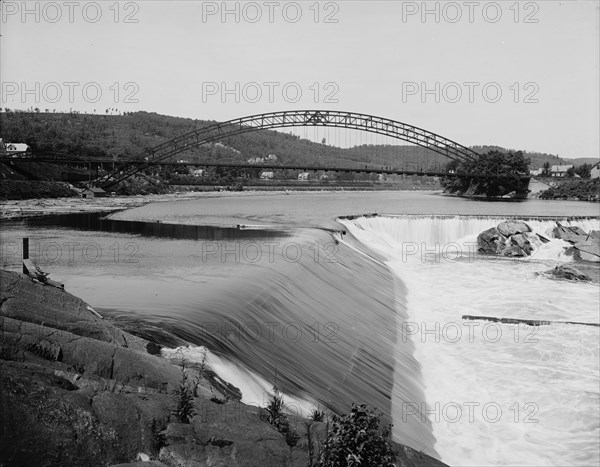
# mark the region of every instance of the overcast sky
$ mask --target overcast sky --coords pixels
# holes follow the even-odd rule
[[[311,108],[354,111],[386,117],[425,128],[467,145],[494,144],[510,148],[547,152],[565,157],[599,157],[600,120],[599,77],[599,1],[463,2],[340,1],[336,2],[201,2],[197,1],[79,2],[2,2],[0,58],[3,107],[72,110],[105,113],[108,107],[126,111],[143,110],[196,119],[223,120],[270,111]]]

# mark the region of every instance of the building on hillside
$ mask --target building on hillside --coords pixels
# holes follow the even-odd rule
[[[193,169],[195,170],[191,170],[191,175],[192,175],[197,178],[200,177],[204,176],[205,170],[203,169]]]
[[[530,175],[535,176],[540,176],[542,173],[544,169],[542,168],[540,168],[536,170],[530,170]]]
[[[566,176],[568,170],[574,167],[574,165],[552,165],[550,170],[552,178],[553,177],[562,178]]]
[[[600,178],[600,162],[599,162],[592,167],[590,171],[590,176],[592,179],[599,178]]]
[[[308,172],[303,172],[298,175],[298,181],[308,181],[310,178],[310,173]]]
[[[278,158],[277,156],[273,154],[269,154],[266,159],[267,160],[273,162],[278,160]]]
[[[31,155],[31,147],[25,143],[14,143],[4,142],[0,138],[0,155],[7,156],[11,156],[15,157],[19,155]]]
[[[274,173],[271,171],[265,171],[260,174],[260,179],[263,180],[270,180],[274,178]]]
[[[87,189],[86,189],[81,193],[82,197],[88,199],[100,197],[106,197],[107,195],[106,191],[101,188],[97,187],[92,187]]]

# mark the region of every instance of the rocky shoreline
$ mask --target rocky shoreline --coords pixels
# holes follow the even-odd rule
[[[63,290],[42,284],[16,272],[0,270],[0,328],[2,332],[0,351],[0,465],[59,465],[226,466],[309,465],[306,420],[289,416],[299,438],[295,446],[289,446],[284,436],[262,418],[260,408],[242,404],[240,391],[222,380],[210,369],[177,364],[159,356],[160,346],[121,330],[108,320],[102,318],[85,302]],[[181,423],[174,415],[174,395],[181,386],[183,372],[194,385],[193,405],[195,414],[188,423]],[[405,467],[444,466],[440,462],[408,447],[393,443],[397,456],[397,465]],[[325,422],[312,422],[312,437],[325,438]]]

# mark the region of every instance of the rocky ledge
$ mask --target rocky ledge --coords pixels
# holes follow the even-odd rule
[[[571,245],[565,248],[565,253],[573,257],[575,261],[557,266],[552,270],[546,272],[546,274],[559,279],[600,282],[600,240],[600,231],[591,231],[587,233],[579,227],[573,226],[564,226],[558,221],[552,232],[552,238],[561,239]],[[484,254],[509,257],[524,257],[533,255],[536,248],[544,243],[549,243],[549,239],[539,234],[534,233],[529,225],[522,221],[505,221],[479,234],[477,241],[479,254]]]
[[[240,391],[222,380],[208,369],[185,367],[186,380],[193,382],[193,413],[188,423],[181,423],[174,415],[178,400],[173,396],[181,385],[184,368],[156,355],[159,349],[157,345],[123,331],[95,313],[89,305],[65,291],[38,283],[21,274],[0,270],[0,329],[2,337],[0,348],[0,465],[23,466],[37,465],[42,466],[76,465],[97,466],[120,465],[161,466],[298,466],[315,465],[309,461],[308,439],[325,439],[324,422],[310,422],[289,416],[299,438],[291,447],[282,434],[264,420],[259,408],[242,404]],[[440,467],[445,464],[412,449],[394,443],[398,467]]]

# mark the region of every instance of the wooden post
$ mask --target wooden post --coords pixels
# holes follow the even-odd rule
[[[22,256],[23,260],[25,260],[29,259],[29,239],[27,238],[23,238],[22,241]],[[28,274],[28,272],[27,268],[24,263],[23,266],[23,274]]]

